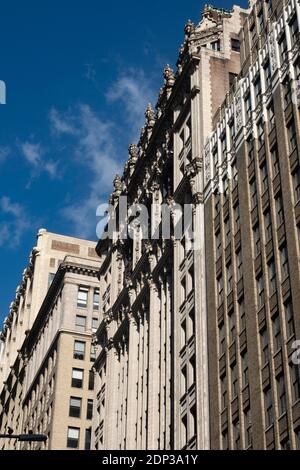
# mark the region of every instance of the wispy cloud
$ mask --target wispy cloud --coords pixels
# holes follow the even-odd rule
[[[18,246],[20,242],[21,237],[25,231],[31,227],[31,223],[25,210],[23,206],[18,203],[12,202],[10,198],[6,196],[2,196],[0,199],[0,246],[6,244],[11,247]]]
[[[8,147],[0,147],[0,164],[4,163],[8,157],[10,153],[10,148]]]
[[[99,205],[107,202],[107,196],[112,190],[112,182],[116,173],[121,174],[127,157],[127,147],[130,142],[136,140],[144,121],[144,113],[148,102],[155,99],[150,80],[145,76],[144,72],[131,69],[126,73],[122,73],[110,87],[105,96],[113,110],[112,115],[116,116],[116,119],[104,120],[88,104],[82,104],[64,112],[60,112],[53,107],[49,116],[52,132],[63,137],[73,138],[75,149],[74,154],[77,162],[84,165],[89,171],[91,176],[88,188],[88,195],[78,204],[71,204],[63,209],[63,214],[72,224],[76,235],[82,237],[95,237],[95,233],[97,221],[96,216],[96,210]]]
[[[136,135],[143,124],[144,120],[144,114],[147,104],[150,102],[154,103],[155,96],[150,79],[146,77],[145,73],[141,70],[131,69],[125,73],[121,74],[119,78],[113,83],[106,93],[107,101],[113,104],[116,103],[120,105],[131,127],[132,132]]]
[[[37,143],[26,141],[19,144],[19,148],[23,156],[32,169],[31,177],[34,178],[40,175],[40,173],[45,172],[52,178],[56,178],[60,177],[58,170],[58,163],[50,159],[46,159],[46,150],[42,147],[41,143]]]

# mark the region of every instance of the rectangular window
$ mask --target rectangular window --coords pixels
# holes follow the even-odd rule
[[[281,415],[285,413],[287,409],[286,395],[286,391],[285,384],[284,375],[282,375],[278,378],[277,379],[277,393],[279,409],[279,415]]]
[[[288,254],[288,250],[286,245],[284,245],[280,250],[281,265],[282,271],[282,279],[285,280],[289,275],[289,267]]]
[[[76,315],[76,331],[84,333],[86,330],[86,317],[82,316]]]
[[[78,428],[69,427],[68,429],[67,446],[68,448],[77,449],[79,446],[79,441],[80,429]]]
[[[85,342],[77,341],[77,339],[74,343],[74,356],[73,354],[74,359],[83,360],[84,360],[85,356]]]
[[[276,144],[271,150],[271,156],[273,175],[273,179],[279,172],[279,160],[278,147]]]
[[[72,369],[72,384],[71,382],[72,387],[77,388],[82,388],[83,386],[83,374],[84,374],[83,370],[79,369]]]
[[[274,102],[272,101],[268,107],[267,110],[268,116],[268,120],[269,132],[270,132],[274,129],[275,125],[275,115],[274,106]]]
[[[93,391],[94,390],[94,386],[95,378],[94,373],[93,371],[89,371],[89,380],[88,387],[89,391]]]
[[[295,329],[294,314],[292,302],[290,299],[284,306],[285,317],[286,323],[287,337],[288,339],[295,335]]]
[[[221,357],[225,352],[225,341],[226,343],[225,334],[225,325],[223,322],[221,326],[219,326],[219,356]]]
[[[232,396],[231,398],[232,400],[237,396],[238,392],[238,382],[237,369],[237,365],[235,364],[232,368],[231,366],[231,371],[232,389]]]
[[[240,251],[237,254],[237,281],[238,283],[241,279],[243,275],[243,269],[242,254],[242,250],[238,250]]]
[[[275,201],[276,205],[277,221],[277,225],[279,228],[284,221],[284,213],[282,196],[280,195],[278,195]]]
[[[99,289],[95,289],[94,291],[93,298],[93,308],[94,310],[98,310],[99,309],[100,301],[100,293]]]
[[[261,176],[262,188],[262,192],[264,192],[268,187],[268,170],[267,165],[265,162],[261,168]]]
[[[236,320],[234,312],[229,316],[229,335],[230,345],[235,340],[236,336]]]
[[[91,345],[90,356],[90,360],[91,362],[95,362],[96,358],[96,346],[92,344]]]
[[[275,261],[273,261],[269,264],[268,265],[269,283],[269,295],[272,296],[276,291],[277,284],[276,281],[276,272]]]
[[[252,210],[256,207],[258,200],[257,193],[257,189],[256,182],[255,180],[251,183],[250,187],[251,201],[251,210]]]
[[[288,58],[288,50],[286,34],[284,33],[281,38],[279,42],[279,46],[281,59],[281,66]]]
[[[258,77],[255,82],[254,85],[255,94],[256,106],[258,106],[261,101],[261,91],[262,93],[261,81],[260,77]]]
[[[258,15],[257,20],[258,18],[259,32],[262,33],[263,33],[265,26],[264,14],[263,9],[262,9]]]
[[[96,333],[98,328],[99,322],[98,323],[98,318],[93,318],[92,321],[92,333]]]
[[[223,285],[223,276],[222,276],[217,280],[218,288],[218,307],[220,307],[223,302],[223,292],[224,294]]]
[[[249,368],[248,357],[248,353],[246,352],[244,352],[241,357],[242,369],[242,383],[243,387],[246,387],[248,385],[249,381]]]
[[[258,139],[259,145],[259,147],[260,149],[263,145],[265,141],[264,128],[264,124],[262,120],[260,120],[257,124]]]
[[[265,299],[264,282],[262,274],[258,279],[257,277],[257,285],[258,303],[258,308],[261,308],[265,303]]]
[[[258,256],[261,252],[261,243],[260,232],[260,228],[258,224],[257,224],[253,230],[254,240],[254,247],[255,255]]]
[[[265,214],[264,216],[265,228],[265,240],[267,244],[272,238],[272,222],[271,213],[269,209]]]
[[[245,101],[245,105],[246,119],[249,120],[252,118],[252,104],[251,95],[250,93],[246,95]],[[253,142],[252,138],[251,141],[252,142]]]
[[[273,333],[274,353],[278,352],[281,349],[282,345],[282,339],[281,324],[279,315],[277,315],[272,321]]]
[[[292,177],[293,181],[294,199],[295,206],[297,204],[300,199],[300,166],[298,166],[297,170],[293,173]]]
[[[230,263],[227,267],[227,294],[231,293],[232,291],[233,286],[232,269],[232,263]]]
[[[225,221],[225,238],[226,246],[228,245],[231,240],[231,236],[230,238],[231,232],[230,221],[229,216]]]
[[[292,89],[290,79],[289,79],[285,81],[284,80],[283,84],[284,102],[286,108],[291,102],[292,100]]]
[[[252,420],[250,407],[248,410],[244,411],[244,428],[245,442],[246,448],[250,447],[252,444]]]
[[[213,42],[212,41],[211,46],[212,50],[216,51],[220,51],[221,49],[221,44],[220,40],[218,40]]]
[[[264,392],[265,408],[265,420],[266,428],[270,427],[274,422],[273,405],[272,392],[270,387],[269,389]]]
[[[219,231],[216,236],[216,257],[218,260],[221,255],[222,253],[222,247],[221,236],[221,232]]]
[[[234,220],[235,230],[235,234],[240,228],[240,207],[238,204],[235,208],[234,206]]]
[[[231,49],[235,52],[240,52],[240,49],[241,47],[239,39],[231,38]]]
[[[91,428],[89,428],[85,430],[85,450],[91,450]]]
[[[246,321],[245,304],[244,299],[242,299],[239,303],[239,315],[240,323],[239,328],[240,326],[240,332],[244,331],[246,327]]]
[[[261,349],[262,367],[269,362],[269,341],[267,328],[266,328],[260,333],[261,343]]]
[[[227,406],[227,380],[226,376],[221,379],[221,410],[224,410]]]
[[[234,446],[234,450],[240,450],[240,426],[238,421],[234,423],[233,424],[233,436]]]
[[[81,412],[81,398],[72,397],[70,398],[69,415],[70,417],[79,418],[80,418]]]
[[[85,308],[87,307],[88,293],[89,289],[84,287],[80,287],[78,291],[77,298],[77,307],[81,308]]]
[[[265,77],[266,87],[267,88],[269,88],[271,84],[271,65],[269,59],[264,68]]]
[[[247,140],[248,159],[248,164],[249,164],[254,160],[255,150],[255,146],[253,136],[251,135]]]
[[[299,365],[293,364],[294,363],[290,364],[290,371],[292,386],[292,393],[293,403],[300,399],[300,380]]]
[[[93,400],[89,399],[88,398],[87,405],[87,414],[86,419],[91,420],[93,416]]]
[[[289,146],[290,154],[297,148],[297,144],[296,129],[295,121],[293,118],[288,125],[287,127],[288,133]]]
[[[291,38],[292,46],[296,44],[299,40],[299,26],[298,22],[297,15],[295,15],[290,23]]]

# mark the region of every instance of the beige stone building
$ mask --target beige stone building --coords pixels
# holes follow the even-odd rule
[[[297,0],[253,0],[247,12],[235,6],[231,12],[206,6],[199,25],[188,22],[175,74],[167,65],[155,113],[149,105],[139,143],[129,147],[129,158],[121,177],[116,177],[110,202],[116,215],[126,195],[128,206],[152,208],[151,219],[158,231],[165,220],[156,207],[166,203],[173,215],[171,237],[144,240],[145,225],[136,226],[136,237],[124,239],[123,223],[113,214],[116,226],[112,238],[103,237],[96,246],[101,262],[100,274],[101,322],[96,336],[100,347],[96,364],[96,412],[93,422],[93,447],[99,449],[300,449],[300,395],[299,366],[292,360],[294,340],[300,339],[299,258],[299,78],[299,34],[300,6]],[[188,228],[192,228],[195,245],[190,246],[188,229],[180,239],[177,232],[176,205],[192,205]]]
[[[53,234],[41,229],[38,234],[37,247],[32,250],[29,266],[24,272],[22,283],[17,290],[16,300],[11,304],[9,317],[5,320],[1,340],[0,419],[0,433],[5,433],[9,426],[16,433],[26,433],[31,432],[48,434],[47,449],[88,448],[90,444],[90,433],[93,403],[93,380],[92,365],[96,355],[95,348],[92,344],[92,333],[96,331],[99,319],[99,290],[97,274],[99,264],[95,250],[95,243],[70,237]],[[16,449],[21,447],[14,439],[1,441],[0,445],[1,449]]]

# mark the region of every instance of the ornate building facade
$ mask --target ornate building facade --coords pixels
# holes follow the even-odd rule
[[[14,439],[0,439],[0,449],[7,449],[79,449],[90,448],[91,423],[93,407],[93,386],[94,378],[91,368],[96,356],[96,350],[92,342],[92,333],[96,331],[99,319],[99,292],[97,274],[99,264],[95,250],[95,243],[50,233],[44,230],[39,230],[37,246],[32,250],[29,264],[24,272],[21,286],[17,290],[16,300],[11,304],[9,315],[5,321],[1,337],[0,415],[0,434],[6,434],[9,428],[17,435],[31,432],[47,434],[48,438],[46,445],[20,444]]]
[[[129,147],[129,158],[122,177],[116,177],[110,203],[117,213],[122,203],[122,197],[126,196],[128,205],[139,211],[139,204],[148,208],[156,230],[161,230],[162,218],[155,213],[155,207],[165,204],[173,215],[175,205],[187,205],[193,208],[188,224],[195,234],[196,250],[191,250],[185,232],[180,237],[167,239],[152,237],[146,240],[142,233],[147,227],[136,227],[136,237],[123,239],[121,223],[111,238],[103,237],[96,249],[101,259],[100,278],[101,322],[97,335],[100,353],[95,364],[96,376],[96,410],[93,425],[93,446],[98,449],[208,449],[210,444],[209,378],[208,353],[205,236],[204,189],[202,152],[207,138],[213,130],[213,117],[240,71],[240,49],[239,34],[247,16],[247,11],[235,6],[231,12],[206,6],[199,25],[188,22],[185,28],[185,40],[180,50],[177,74],[168,65],[164,72],[164,85],[160,92],[155,112],[149,104],[145,114],[146,120],[139,143]]]

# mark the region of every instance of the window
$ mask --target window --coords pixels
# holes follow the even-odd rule
[[[245,107],[246,117],[249,121],[251,119],[252,115],[252,102],[250,93],[248,93],[245,99]]]
[[[226,431],[222,433],[222,449],[224,450],[228,450],[229,448],[228,432],[226,429]]]
[[[78,291],[77,302],[77,307],[81,308],[85,308],[87,307],[88,293],[88,288],[82,287],[80,287]]]
[[[244,428],[245,442],[246,448],[250,447],[252,444],[252,421],[251,412],[250,408],[245,411],[244,412]]]
[[[279,172],[279,162],[278,147],[276,144],[271,150],[271,159],[272,163],[273,177],[275,177]]]
[[[95,289],[94,291],[93,298],[93,308],[94,310],[98,310],[99,309],[100,301],[100,293],[99,289]]]
[[[98,326],[98,318],[92,318],[92,332],[95,333],[97,332]]]
[[[221,326],[219,328],[219,356],[221,356],[224,354],[225,350],[225,326],[224,321]]]
[[[228,179],[226,176],[223,180],[223,184],[224,198],[227,198],[228,194],[229,187],[228,184]]]
[[[221,44],[220,40],[219,40],[212,42],[211,45],[212,50],[219,51],[221,50]]]
[[[96,346],[92,344],[91,343],[90,357],[90,361],[93,362],[96,360]]]
[[[235,232],[237,232],[240,228],[240,208],[238,204],[235,208],[234,206],[234,216]]]
[[[272,394],[271,387],[264,392],[265,406],[265,423],[267,428],[274,424],[273,405]]]
[[[272,238],[272,224],[271,213],[269,209],[265,214],[264,216],[265,228],[265,233],[266,243],[268,243]]]
[[[242,369],[242,386],[245,387],[248,385],[249,381],[249,368],[248,359],[248,355],[247,351],[243,353],[241,357]]]
[[[288,250],[286,245],[285,245],[280,249],[280,253],[282,272],[282,279],[285,280],[289,275],[289,267],[288,254]]]
[[[227,380],[226,376],[221,379],[221,410],[224,410],[227,406]]]
[[[285,33],[284,33],[281,38],[279,42],[279,46],[281,59],[281,65],[286,61],[288,57],[288,53],[287,40]]]
[[[85,430],[85,450],[91,450],[91,428],[89,428]]]
[[[233,284],[232,271],[232,263],[230,263],[227,267],[227,294],[231,293],[232,291]]]
[[[279,415],[281,415],[285,413],[287,408],[286,395],[286,391],[285,384],[284,375],[282,375],[278,378],[277,379],[277,393],[279,409]]]
[[[269,264],[268,265],[269,283],[269,295],[272,296],[276,291],[277,284],[276,283],[276,271],[275,262],[274,260]]]
[[[227,150],[226,133],[222,136],[221,141],[221,146],[222,160],[224,160],[226,158]]]
[[[50,287],[52,283],[55,276],[55,274],[53,273],[49,273],[48,280],[48,288]]]
[[[274,105],[273,100],[268,107],[267,110],[268,116],[268,120],[269,132],[270,132],[274,129],[275,125],[275,116]]]
[[[93,391],[94,389],[94,384],[95,380],[94,373],[93,371],[89,371],[89,380],[88,387],[89,391]]]
[[[254,245],[255,255],[258,256],[261,252],[261,243],[260,232],[260,228],[258,224],[257,224],[253,230],[254,238]]]
[[[81,412],[81,398],[72,397],[70,398],[69,415],[71,417],[80,418]]]
[[[292,91],[290,79],[284,81],[283,85],[284,97],[284,102],[286,107],[291,103],[292,99]]]
[[[281,348],[282,344],[282,341],[281,324],[279,315],[275,315],[277,316],[272,320],[273,334],[274,349],[274,353],[278,352]]]
[[[83,370],[79,369],[72,369],[72,381],[71,383],[72,387],[77,388],[82,388],[83,386]]]
[[[284,306],[285,317],[286,323],[287,337],[288,339],[295,335],[295,331],[294,314],[292,302],[290,299]]]
[[[87,405],[87,414],[86,419],[91,420],[93,416],[93,400],[89,399],[88,398]]]
[[[234,446],[234,450],[239,450],[240,448],[240,426],[238,421],[234,423],[233,424],[233,436]]]
[[[239,303],[239,310],[240,328],[240,332],[242,332],[246,327],[246,321],[245,304],[244,299],[242,299]]]
[[[289,145],[290,153],[292,153],[297,147],[296,128],[294,119],[292,119],[288,125],[287,127],[288,133]]]
[[[261,174],[262,188],[262,192],[264,192],[268,187],[268,172],[267,165],[265,162],[261,168]]]
[[[213,150],[213,158],[214,172],[215,177],[218,173],[218,150],[216,146]]]
[[[86,330],[86,317],[77,315],[76,318],[76,331],[84,333]]]
[[[296,402],[299,398],[300,400],[300,380],[299,365],[298,365],[291,363],[290,366],[290,370],[292,386],[292,392],[293,402]]]
[[[231,49],[235,52],[240,52],[240,50],[241,48],[239,39],[231,38]]]
[[[292,20],[290,24],[292,46],[298,42],[299,38],[299,27],[298,22],[297,15],[295,15]]]
[[[261,91],[262,93],[261,80],[259,76],[254,83],[255,97],[255,102],[257,107],[261,101]]]
[[[265,301],[264,288],[264,282],[263,277],[261,274],[257,280],[257,284],[258,302],[258,308],[260,308],[264,305]]]
[[[235,340],[236,332],[236,320],[234,312],[232,312],[232,313],[229,317],[229,336],[230,344]]]
[[[256,206],[258,201],[257,194],[257,190],[256,181],[254,180],[250,185],[251,204],[251,210],[253,210]]]
[[[266,87],[267,89],[271,84],[271,65],[269,59],[264,68],[265,77]]]
[[[248,162],[249,164],[254,160],[255,148],[253,136],[251,135],[247,140],[247,146],[249,162]]]
[[[230,241],[230,220],[228,216],[227,219],[225,221],[225,237],[226,245],[228,245]]]
[[[219,231],[216,236],[216,257],[217,259],[221,256],[222,252],[221,234],[221,232]]]
[[[237,369],[237,365],[235,364],[231,369],[232,390],[232,395],[231,399],[233,400],[237,395],[238,393],[238,384]]]
[[[240,250],[237,254],[237,281],[239,282],[241,279],[243,275],[243,270],[242,255],[242,251]]]
[[[265,140],[264,131],[264,125],[262,120],[260,120],[257,124],[258,140],[259,144],[259,148],[261,148],[263,145]]]
[[[218,307],[220,307],[223,301],[223,276],[222,276],[217,280],[218,288]]]
[[[75,341],[74,346],[74,356],[73,354],[74,359],[83,360],[84,360],[85,356],[85,342],[77,341]]]
[[[259,30],[261,34],[263,32],[265,27],[264,15],[263,8],[258,15],[257,19],[258,19]]]
[[[296,204],[300,199],[300,167],[299,165],[296,171],[292,176],[293,181],[294,199],[294,203]]]
[[[255,25],[254,23],[250,30],[250,34],[252,43],[252,45],[254,44],[257,38],[257,32],[255,26]]]
[[[279,228],[284,221],[284,213],[282,196],[280,195],[278,195],[275,201],[276,205],[277,221],[277,225]]]
[[[68,448],[77,449],[79,445],[79,441],[80,429],[78,428],[69,427],[68,430],[67,446]]]
[[[265,329],[260,333],[261,343],[261,351],[262,367],[269,362],[269,341],[267,328],[263,328]]]

